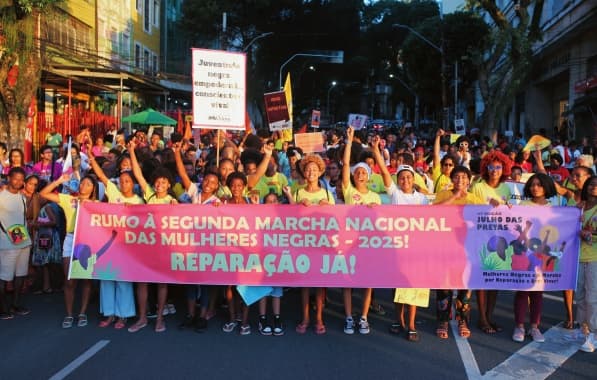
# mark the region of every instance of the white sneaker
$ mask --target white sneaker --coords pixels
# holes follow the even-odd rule
[[[543,335],[539,329],[537,328],[531,328],[530,333],[531,336],[534,342],[542,343],[545,342],[545,339]]]
[[[518,342],[524,342],[525,336],[525,330],[524,328],[516,327],[514,330],[512,337],[513,341]]]
[[[354,334],[354,321],[352,317],[347,317],[345,321],[344,329],[344,333],[347,334],[351,335]]]
[[[370,328],[367,319],[361,318],[360,317],[359,324],[359,333],[362,334],[369,334],[370,332]]]
[[[585,342],[581,345],[580,350],[586,352],[590,352],[588,353],[594,352],[595,348],[595,341],[594,334],[590,333],[586,338]]]

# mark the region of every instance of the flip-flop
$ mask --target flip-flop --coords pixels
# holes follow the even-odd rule
[[[324,324],[322,322],[321,324],[317,324],[314,326],[314,330],[315,334],[320,335],[322,335],[326,333],[326,328]]]
[[[122,328],[126,327],[126,319],[118,319],[116,323],[114,324],[114,328],[117,329],[124,329]]]
[[[295,329],[298,334],[305,334],[308,328],[308,323],[299,323],[296,327],[296,329]]]

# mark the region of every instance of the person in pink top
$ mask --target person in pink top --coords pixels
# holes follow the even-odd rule
[[[38,175],[40,179],[46,180],[48,183],[58,179],[62,174],[62,165],[53,159],[53,151],[51,146],[47,145],[43,145],[40,149],[40,160],[33,166],[32,170],[34,174]]]

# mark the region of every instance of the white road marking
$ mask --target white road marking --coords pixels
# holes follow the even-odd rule
[[[544,334],[545,343],[536,343],[527,338],[530,343],[527,344],[504,361],[492,369],[481,375],[478,365],[467,339],[461,338],[458,334],[457,321],[450,321],[460,355],[464,365],[467,377],[471,380],[488,379],[512,380],[524,378],[526,380],[544,380],[554,373],[562,364],[577,352],[582,342],[571,338],[571,331],[555,325]]]
[[[466,374],[469,380],[474,380],[481,379],[481,374],[476,360],[469,343],[467,339],[460,336],[458,330],[458,324],[456,320],[451,320],[450,324],[461,358],[464,365]]]
[[[61,370],[52,376],[49,380],[61,380],[65,378],[85,362],[106,346],[110,341],[108,340],[101,340],[98,342],[74,360]]]
[[[510,379],[541,380],[545,379],[555,372],[565,361],[577,352],[580,346],[581,342],[571,342],[569,338],[570,331],[557,326],[554,326],[544,334],[545,342],[541,343],[531,342],[523,347],[499,365],[484,374],[483,379]]]

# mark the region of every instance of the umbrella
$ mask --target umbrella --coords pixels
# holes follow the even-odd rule
[[[129,122],[137,124],[150,125],[176,125],[177,121],[165,115],[150,108],[138,113],[130,115],[121,119],[124,122]]]
[[[531,151],[537,150],[541,150],[546,148],[551,144],[550,140],[540,135],[533,135],[528,141],[528,142],[524,148],[524,150]]]

